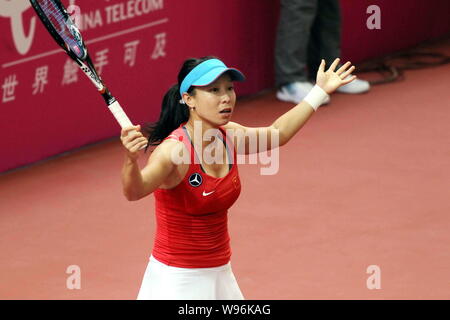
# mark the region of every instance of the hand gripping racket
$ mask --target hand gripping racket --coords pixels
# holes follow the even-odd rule
[[[123,110],[118,102],[111,94],[98,74],[92,62],[78,28],[72,21],[60,0],[30,0],[32,6],[38,15],[44,25],[54,39],[70,57],[74,60],[93,83],[103,97],[110,110],[122,128],[132,126],[131,122]]]

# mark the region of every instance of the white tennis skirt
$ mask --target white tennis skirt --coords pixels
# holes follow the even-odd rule
[[[169,266],[157,260],[151,255],[145,272],[137,300],[242,300],[244,299],[231,268],[230,262],[222,266],[210,268],[182,268]]]

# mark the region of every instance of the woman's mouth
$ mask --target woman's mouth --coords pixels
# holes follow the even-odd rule
[[[232,109],[230,108],[226,108],[222,110],[218,113],[222,113],[223,115],[223,113],[228,114],[226,113],[231,113]]]

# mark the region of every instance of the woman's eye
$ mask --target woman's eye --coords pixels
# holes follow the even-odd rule
[[[213,92],[217,92],[218,90],[218,88],[211,88],[210,91]]]
[[[234,87],[232,86],[227,89],[229,90],[234,90]]]

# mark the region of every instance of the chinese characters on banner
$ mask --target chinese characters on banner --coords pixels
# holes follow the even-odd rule
[[[0,157],[0,171],[35,161],[92,142],[110,137],[118,133],[117,123],[104,106],[103,99],[95,93],[95,88],[75,62],[66,55],[53,40],[37,17],[28,0],[0,0],[0,83],[0,127],[8,132],[14,133],[14,139],[3,139],[0,149],[8,150],[10,157]],[[90,56],[99,74],[116,95],[131,118],[137,122],[148,121],[159,112],[157,107],[149,109],[141,103],[142,100],[157,106],[155,102],[161,99],[162,89],[154,86],[158,74],[165,68],[171,27],[169,16],[176,18],[179,13],[175,10],[169,15],[168,4],[171,0],[61,0],[71,18],[79,27]],[[88,128],[88,132],[74,135],[73,130],[81,126]],[[53,135],[43,130],[51,126],[59,134]],[[29,145],[29,138],[32,134],[34,143]],[[100,121],[101,125],[96,127],[92,124]],[[149,86],[153,87],[151,91],[144,89]],[[26,157],[23,151],[26,147]]]
[[[34,69],[34,81],[30,86],[32,95],[40,94],[44,93],[44,87],[49,81],[49,65],[44,65]],[[68,59],[64,65],[57,70],[58,74],[61,74],[60,84],[67,85],[78,81],[78,72],[79,68],[73,60]],[[2,87],[2,103],[6,103],[15,100],[15,88],[19,83],[16,74],[11,74],[4,77]],[[123,59],[123,63],[129,67],[133,67],[136,63],[139,40],[136,40],[124,43]],[[153,60],[155,60],[166,56],[166,33],[160,33],[155,36],[154,42],[155,42],[154,48],[150,54],[147,55]],[[105,67],[109,64],[108,60],[109,48],[104,49],[96,52],[95,51],[93,61],[99,75],[101,75],[104,67]]]
[[[123,55],[123,64],[131,68],[135,66],[137,59],[147,59],[156,60],[166,57],[167,32],[160,32],[153,35],[153,39],[150,40],[153,44],[151,50],[144,52],[139,47],[141,41],[150,41],[146,39],[139,39],[140,31],[158,24],[166,23],[169,19],[165,18],[142,25],[135,26],[86,42],[96,42],[107,43],[112,40],[116,46],[118,41],[122,41],[122,50],[111,50],[106,46],[99,50],[89,52],[100,76],[109,63],[110,54]],[[32,60],[50,60],[45,54],[41,53],[37,55],[3,64],[2,68],[10,73],[3,76],[1,88],[2,92],[1,104],[17,100],[16,89],[19,85],[28,86],[30,95],[42,94],[46,93],[46,86],[50,84],[50,80],[59,83],[62,87],[78,82],[78,68],[74,62],[69,59],[61,66],[47,64],[41,65],[34,69],[34,79],[31,84],[20,80],[14,71],[14,67]],[[158,0],[144,1],[132,0],[130,1],[121,1],[103,8],[104,18],[102,14],[102,10],[98,8],[84,13],[82,7],[73,5],[69,6],[75,14],[71,16],[78,23],[82,31],[101,27],[105,24],[111,24],[130,19],[164,9],[164,0]],[[6,10],[4,3],[0,5],[0,10]],[[52,54],[56,54],[55,50],[50,50]],[[31,37],[35,32],[34,26],[32,32]],[[137,37],[129,41],[132,36]],[[34,16],[31,21],[36,21]],[[29,6],[24,6],[30,10]]]
[[[240,68],[247,76],[248,81],[238,85],[238,95],[252,94],[273,85],[273,40],[276,28],[278,2],[272,1],[148,0],[61,0],[71,17],[79,27],[92,60],[112,94],[116,97],[133,123],[143,125],[148,122],[156,120],[161,111],[161,102],[166,92],[177,80],[177,74],[182,63],[186,58],[212,55],[220,57],[225,63]],[[0,143],[0,149],[9,155],[0,157],[0,172],[15,168],[93,143],[118,136],[120,128],[91,83],[77,66],[57,45],[37,17],[28,0],[0,0],[0,92],[0,129],[8,134]],[[250,25],[246,12],[253,13]]]
[[[9,75],[11,76],[6,77],[2,86],[3,95],[2,96],[2,101],[3,103],[8,102],[15,100],[15,87],[19,84],[16,78],[16,74]]]

